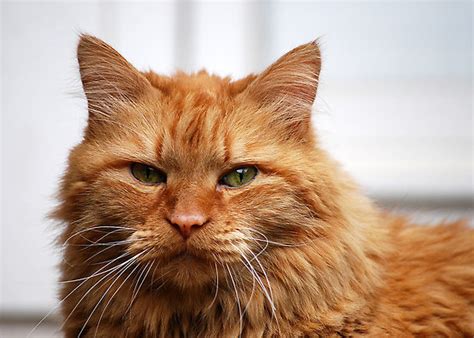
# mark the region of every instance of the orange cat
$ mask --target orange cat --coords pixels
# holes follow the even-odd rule
[[[321,63],[318,45],[314,42],[299,47],[287,53],[262,73],[236,81],[202,72],[190,75],[179,73],[172,77],[139,72],[112,48],[96,38],[83,35],[78,46],[80,73],[89,108],[89,118],[83,141],[70,154],[69,165],[60,190],[61,203],[53,216],[66,224],[60,240],[64,249],[61,296],[64,334],[68,337],[188,337],[443,336],[474,336],[474,231],[460,223],[427,227],[417,226],[397,217],[383,213],[359,192],[355,184],[319,146],[311,124],[311,108],[315,99]]]

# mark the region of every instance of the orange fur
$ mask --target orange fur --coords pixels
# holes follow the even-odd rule
[[[66,224],[60,240],[64,250],[61,295],[65,337],[209,337],[384,336],[472,336],[474,332],[474,232],[461,223],[427,227],[417,226],[404,219],[383,213],[358,191],[357,186],[319,146],[310,122],[311,106],[315,98],[320,67],[320,54],[316,42],[298,47],[281,58],[261,74],[236,81],[207,74],[205,70],[191,75],[179,73],[172,77],[160,76],[152,72],[140,73],[108,45],[93,37],[83,35],[79,43],[78,54],[81,76],[89,107],[89,123],[82,143],[72,150],[59,195],[61,203],[53,216]],[[209,221],[186,240],[165,220],[169,212],[177,209],[200,208]],[[237,189],[228,189],[216,186],[219,177],[228,170],[243,164],[255,165],[260,171],[252,183]],[[128,169],[130,162],[145,163],[161,169],[168,174],[168,183],[157,186],[143,185],[133,178]]]

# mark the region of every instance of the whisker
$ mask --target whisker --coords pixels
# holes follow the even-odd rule
[[[309,239],[308,241],[301,243],[282,243],[274,241],[269,240],[267,236],[262,232],[258,230],[253,228],[251,228],[247,229],[258,234],[263,237],[264,237],[264,239],[249,237],[247,238],[254,240],[264,242],[278,246],[287,247],[300,247],[305,246],[314,242],[316,240],[314,239]]]
[[[98,281],[89,289],[87,291],[80,299],[73,309],[66,318],[60,328],[64,327],[65,324],[72,315],[79,305],[96,286],[111,274],[120,269],[120,270],[125,266],[135,261],[138,257],[142,256],[146,252],[140,252],[126,261],[122,263],[115,267],[116,268],[104,276]]]
[[[217,264],[218,263],[214,262],[216,275],[216,288],[214,296],[211,302],[206,309],[206,311],[210,309],[215,302],[217,298],[219,289],[219,276]],[[214,257],[217,262],[217,257],[213,254]]]
[[[106,263],[108,263],[102,267],[89,276],[75,279],[63,281],[58,282],[62,284],[69,283],[71,283],[80,281],[87,280],[91,278],[96,277],[105,273],[115,268],[116,267],[112,267],[112,268],[105,271],[100,272],[101,270],[109,265],[114,262],[129,255],[128,253],[123,253],[123,254],[107,262],[103,262]]]
[[[256,279],[254,273],[251,272],[252,280],[252,288],[251,293],[249,297],[249,299],[245,307],[244,308],[243,312],[244,314],[247,310],[250,304],[255,291]],[[245,267],[245,265],[244,262],[241,259],[241,261]]]
[[[103,249],[102,249],[94,254],[84,261],[85,263],[89,262],[99,255],[104,253],[106,251],[117,246],[120,246],[120,244],[116,244],[112,245]],[[108,261],[103,261],[90,264],[92,265],[96,265],[110,262],[112,260],[106,260]]]
[[[239,337],[241,336],[242,332],[242,317],[243,319],[242,311],[241,307],[240,300],[235,282],[232,274],[228,264],[225,264],[226,267],[228,272],[229,272],[229,276],[231,280],[235,293],[237,304],[238,307],[240,320],[239,321]]]
[[[265,297],[268,301],[270,304],[273,313],[276,309],[274,305],[272,293],[268,291],[260,277],[248,258],[245,255],[236,245],[232,244],[235,248],[237,250],[238,250],[242,258],[244,258],[245,262],[243,262],[245,266],[254,277],[264,293]],[[246,261],[247,263],[246,265],[245,263]],[[267,282],[268,284],[268,279]]]
[[[119,269],[118,271],[118,275],[112,276],[107,280],[109,281],[113,280],[112,284],[111,284],[100,298],[96,305],[94,307],[92,311],[81,328],[80,332],[79,332],[77,337],[80,337],[85,328],[86,328],[87,324],[92,316],[96,309],[102,301],[107,294],[110,289],[116,282],[125,271],[131,266],[132,266],[132,262],[129,262],[126,266]]]
[[[104,272],[100,273],[97,273],[109,265],[114,261],[119,259],[122,258],[127,255],[126,253],[122,255],[111,261],[96,271],[90,276],[83,278],[76,279],[72,280],[58,282],[61,283],[70,283],[79,281],[83,281],[77,286],[62,299],[35,325],[32,329],[26,337],[30,337],[39,326],[56,310],[57,310],[62,303],[66,300],[85,283],[91,278],[92,278],[111,270],[115,268],[115,267]]]
[[[258,257],[266,251],[266,250],[269,246],[269,245],[268,241],[265,241],[265,246],[254,256]],[[258,244],[256,245],[260,244],[256,241],[254,241]],[[249,261],[253,261],[253,257],[252,259]]]
[[[78,235],[91,231],[99,231],[103,229],[109,229],[126,230],[135,231],[135,229],[128,227],[121,226],[115,225],[100,225],[98,226],[88,227],[77,232],[76,232],[69,237],[64,241],[63,246],[67,246],[65,245],[73,238]]]
[[[123,281],[117,289],[112,295],[109,300],[106,304],[99,318],[99,319],[95,332],[94,337],[98,336],[97,335],[99,326],[105,312],[109,304],[110,304],[114,297],[116,295],[126,282],[140,266],[136,264],[136,266],[128,275]],[[97,308],[101,302],[103,298],[101,298],[90,314],[89,317],[84,325],[84,329],[85,328],[88,322]],[[115,282],[119,279],[121,275],[119,275],[116,279],[113,284],[111,284],[103,296],[104,297],[108,292]],[[83,330],[79,333],[79,337],[81,333]]]
[[[260,268],[262,272],[263,273],[268,285],[268,287],[272,301],[274,299],[272,287],[267,274],[263,266],[260,261],[250,249],[250,253],[252,254]],[[279,323],[277,318],[276,315],[276,309],[274,305],[274,302],[272,302],[272,318],[275,318],[278,326],[279,328]]]
[[[103,239],[109,236],[118,232],[122,231],[122,229],[115,229],[115,230],[108,232],[104,235],[98,239],[94,241],[89,240],[91,239],[85,238],[89,243],[100,243],[102,239]],[[82,235],[81,233],[81,237],[84,238]]]
[[[130,304],[127,308],[125,312],[126,314],[130,311],[133,304],[137,296],[150,271],[154,264],[154,262],[149,262],[145,268],[143,270],[140,275],[137,279],[137,282],[134,289],[132,293],[132,296]],[[146,269],[146,273],[145,273],[141,282],[140,281],[140,280]]]
[[[134,243],[140,240],[141,239],[129,239],[125,240],[108,242],[90,242],[90,244],[69,244],[69,246],[78,247],[88,248],[92,247],[109,246],[113,244],[121,245]]]

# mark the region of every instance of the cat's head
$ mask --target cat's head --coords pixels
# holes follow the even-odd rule
[[[81,78],[88,105],[89,115],[83,142],[72,151],[60,195],[62,202],[55,216],[69,224],[62,238],[80,262],[114,261],[122,264],[133,256],[133,262],[153,269],[155,275],[183,287],[203,284],[213,279],[216,270],[228,270],[270,256],[272,251],[303,243],[323,232],[329,218],[337,212],[332,201],[337,192],[331,181],[330,167],[315,141],[311,124],[311,108],[315,100],[321,63],[318,45],[314,42],[303,45],[287,53],[259,75],[252,75],[236,81],[211,75],[203,71],[189,75],[178,73],[171,77],[138,71],[115,50],[96,38],[84,35],[80,39],[78,54]]]

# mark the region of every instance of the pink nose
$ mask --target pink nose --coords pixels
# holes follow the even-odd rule
[[[197,212],[174,212],[169,218],[169,222],[178,230],[185,240],[191,235],[192,230],[202,226],[207,222],[206,216],[201,213]]]

